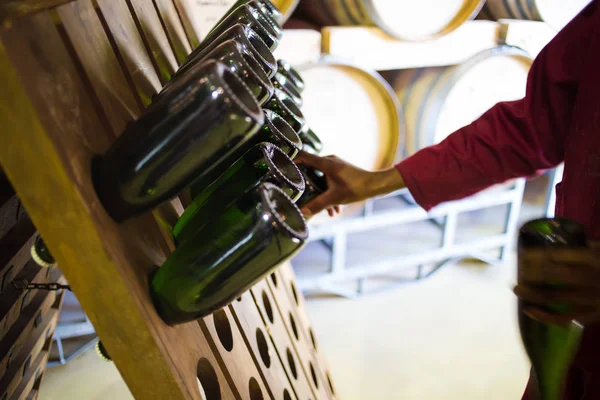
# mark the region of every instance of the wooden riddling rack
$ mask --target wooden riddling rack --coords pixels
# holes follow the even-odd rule
[[[52,343],[52,337],[58,321],[64,290],[52,291],[24,291],[15,289],[11,283],[24,279],[29,282],[42,283],[58,282],[65,283],[60,271],[56,269],[41,267],[32,260],[30,253],[31,246],[38,236],[36,229],[19,198],[14,192],[4,173],[1,173],[0,186],[0,399],[36,399]]]
[[[0,1],[0,68],[4,82],[0,98],[3,144],[0,148],[0,163],[35,225],[41,234],[134,397],[138,399],[225,399],[289,399],[308,400],[337,398],[335,388],[305,310],[301,292],[297,289],[290,265],[286,264],[231,304],[200,321],[169,327],[160,319],[150,301],[147,276],[152,266],[161,264],[174,247],[169,233],[162,228],[161,220],[177,218],[183,210],[178,199],[152,212],[118,225],[107,215],[95,195],[90,176],[90,161],[93,155],[104,152],[129,122],[137,118],[197,43],[197,36],[188,23],[190,3],[168,0],[38,0],[33,2]]]
[[[367,287],[368,279],[390,276],[388,287],[425,278],[450,262],[467,257],[475,257],[491,264],[505,260],[513,245],[526,179],[517,179],[499,188],[482,192],[465,199],[445,203],[428,212],[417,206],[410,194],[405,190],[365,202],[361,213],[347,218],[340,218],[311,227],[310,241],[322,243],[328,253],[327,270],[307,264],[319,257],[298,257],[292,261],[298,275],[298,283],[304,292],[326,292],[348,297],[355,297],[371,291]],[[449,33],[430,40],[420,41],[397,40],[376,27],[356,26],[319,26],[321,37],[321,58],[360,67],[380,74],[391,82],[398,72],[414,69],[460,65],[483,51],[502,45],[514,46],[525,50],[533,59],[554,36],[557,31],[543,22],[522,20],[491,20],[479,19],[468,21]],[[349,262],[352,257],[349,247],[350,236],[410,223],[427,221],[440,229],[440,238],[434,248],[366,262]],[[503,206],[505,211],[500,230],[467,242],[458,242],[457,237],[461,214]],[[314,20],[302,21],[306,14],[296,13],[292,18],[294,26],[310,27]],[[414,278],[397,278],[397,271],[408,268],[415,268]],[[306,57],[303,67],[319,62],[318,57]],[[397,200],[395,207],[389,207],[391,197]],[[491,256],[490,250],[499,249],[497,256]],[[313,42],[314,38],[307,34],[306,42]],[[377,207],[386,201],[386,208]],[[399,154],[398,161],[407,154]],[[402,237],[397,237],[398,243],[402,243]],[[309,246],[304,252],[312,251]],[[549,196],[553,188],[549,188]]]

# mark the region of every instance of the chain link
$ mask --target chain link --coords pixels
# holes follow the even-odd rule
[[[56,291],[64,289],[71,291],[70,285],[65,285],[58,283],[30,283],[25,279],[18,279],[12,281],[12,286],[17,290],[23,290],[21,291],[30,290],[37,290]]]

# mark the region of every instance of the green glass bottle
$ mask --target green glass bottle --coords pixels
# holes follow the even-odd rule
[[[518,306],[518,312],[520,331],[524,346],[529,357],[539,385],[540,400],[562,400],[566,373],[578,348],[583,329],[581,325],[573,322],[567,326],[552,325],[541,323],[526,316],[522,311],[528,305],[519,299]],[[528,222],[519,230],[518,245],[519,254],[525,250],[534,249],[580,248],[587,245],[584,226],[577,222],[566,218],[544,218]],[[568,304],[555,304],[547,311],[556,312],[568,312]],[[523,283],[522,273],[519,273],[519,283]],[[552,287],[560,286],[560,282],[556,282]]]
[[[228,15],[219,23],[215,25],[202,41],[202,43],[209,43],[217,38],[230,27],[238,23],[244,24],[254,30],[261,38],[271,51],[274,51],[277,47],[281,38],[282,33],[281,29],[277,28],[256,6],[246,4],[238,7]]]
[[[239,198],[247,191],[263,182],[269,182],[275,184],[281,189],[295,202],[304,193],[305,183],[302,174],[298,168],[288,156],[276,146],[270,143],[260,143],[252,148],[238,160],[222,175],[212,184],[195,195],[192,201],[175,225],[172,233],[177,246],[191,236],[197,230],[209,222],[211,215],[218,214],[227,206]]]
[[[105,154],[97,155],[92,161],[92,179],[97,194],[108,214],[118,222],[152,209],[182,192],[195,179],[215,170],[250,139],[264,123],[264,116],[258,103],[245,84],[222,63],[214,61],[208,61],[194,69],[190,74],[174,83],[169,95],[162,96],[150,105],[135,123],[131,123]]]
[[[190,186],[190,195],[192,199],[198,195],[225,173],[228,168],[245,154],[252,147],[262,142],[267,142],[275,144],[291,158],[295,157],[301,148],[302,143],[295,132],[285,122],[282,118],[269,110],[263,110],[264,122],[263,126],[242,146],[237,149],[228,156],[226,160],[215,168],[210,173],[206,173],[196,179]]]
[[[41,236],[38,236],[35,241],[30,250],[30,254],[33,260],[40,266],[47,268],[56,267],[56,262],[54,258],[50,252]]]
[[[301,94],[297,90],[294,84],[287,78],[283,75],[278,72],[271,79],[272,83],[274,87],[283,91],[295,102],[298,107],[301,107],[303,104],[303,100]]]
[[[190,69],[206,60],[214,60],[222,62],[246,84],[261,105],[270,99],[273,94],[274,87],[266,73],[248,49],[240,43],[233,40],[229,40],[220,44],[201,57],[194,63],[180,69],[176,75],[165,86],[161,92],[161,97],[171,89],[168,88]]]
[[[270,80],[276,72],[277,66],[275,58],[271,51],[257,33],[253,29],[246,25],[239,23],[229,28],[211,42],[202,41],[190,54],[173,77],[179,76],[186,72],[190,67],[194,65],[200,60],[204,59],[207,54],[220,44],[226,41],[233,40],[241,44],[246,50],[250,51],[266,73]]]
[[[305,188],[303,194],[296,202],[297,206],[301,208],[323,193],[328,189],[327,181],[325,175],[321,171],[305,165],[300,165],[299,168],[303,176],[305,183]]]
[[[264,183],[246,193],[222,212],[212,218],[209,225],[197,230],[191,237],[181,244],[153,274],[150,279],[150,293],[157,312],[167,324],[172,325],[193,321],[206,316],[231,302],[284,261],[296,254],[303,246],[308,236],[306,221],[297,207],[283,191],[271,183]]]
[[[306,123],[303,113],[290,96],[280,89],[275,89],[274,94],[268,102],[263,107],[273,111],[281,116],[299,135],[305,129]]]
[[[264,14],[270,18],[279,25],[283,19],[283,15],[277,7],[273,3],[268,0],[238,0],[233,4],[223,16],[215,25],[215,26],[222,22],[223,20],[239,7],[243,5],[251,3],[259,8]]]
[[[322,151],[323,145],[320,139],[313,130],[306,125],[303,130],[299,134],[300,139],[303,143],[303,150],[312,154],[319,155]]]
[[[305,87],[305,83],[300,74],[290,63],[283,59],[279,59],[277,62],[277,71],[285,76],[294,83],[299,93],[302,93]]]

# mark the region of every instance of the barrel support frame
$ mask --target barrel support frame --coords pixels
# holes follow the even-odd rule
[[[427,212],[415,203],[407,189],[378,198],[369,200],[365,206],[368,211],[354,218],[341,219],[319,226],[312,226],[309,241],[327,242],[330,255],[328,272],[317,276],[303,277],[301,271],[297,271],[299,288],[305,292],[328,293],[348,298],[353,298],[405,284],[419,281],[431,276],[445,266],[466,258],[474,258],[490,264],[498,264],[505,261],[513,246],[526,182],[525,178],[517,178],[506,188],[482,193],[460,200],[444,203]],[[437,248],[413,253],[386,260],[380,260],[347,267],[347,238],[350,234],[369,231],[397,225],[413,223],[419,221],[428,221],[441,230],[442,239]],[[455,238],[459,225],[457,217],[460,213],[484,209],[508,204],[504,219],[503,233],[479,237],[466,243],[456,243]],[[365,279],[389,275],[407,268],[415,268],[415,277],[410,279],[395,279],[391,277],[391,283],[381,289],[365,291]],[[372,203],[387,197],[397,198],[410,206],[379,212],[373,212]],[[488,256],[483,252],[496,249],[500,249],[498,258]],[[349,290],[347,282],[356,282],[356,290]],[[301,269],[301,266],[292,259],[292,264]],[[425,264],[434,266],[425,269]]]

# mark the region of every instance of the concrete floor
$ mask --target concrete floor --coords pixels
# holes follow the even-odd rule
[[[327,359],[341,400],[519,400],[527,380],[529,364],[521,344],[516,317],[516,300],[511,290],[515,282],[515,258],[513,254],[505,264],[492,266],[482,263],[465,261],[447,266],[426,280],[352,300],[325,296],[308,298],[307,304],[320,346]],[[114,365],[101,362],[91,349],[66,366],[51,368],[42,381],[40,400],[119,400],[132,398]],[[539,216],[544,181],[528,184],[523,218]]]

